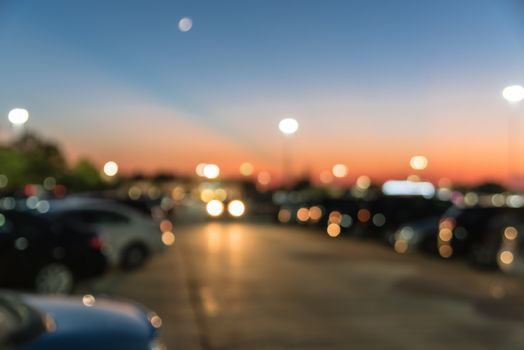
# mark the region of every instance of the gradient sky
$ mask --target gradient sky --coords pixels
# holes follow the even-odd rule
[[[457,181],[474,182],[489,179],[504,179],[507,175],[508,118],[524,115],[524,107],[509,106],[501,97],[501,89],[510,84],[524,84],[524,0],[400,0],[396,1],[360,0],[227,0],[189,1],[0,0],[0,115],[6,115],[11,108],[21,106],[31,111],[30,128],[60,142],[72,161],[82,154],[101,164],[110,159],[118,162],[125,171],[171,170],[190,173],[198,162],[216,162],[226,174],[237,173],[241,162],[252,161],[258,170],[281,171],[283,139],[276,126],[281,118],[292,114],[302,126],[288,143],[293,156],[294,173],[309,171],[314,175],[338,162],[348,164],[350,181],[363,173],[377,179],[407,176],[411,155],[424,154],[431,161],[423,175],[434,180],[444,176]],[[193,30],[182,34],[176,24],[184,15],[193,19]],[[0,137],[9,138],[6,118],[0,118]],[[524,119],[518,131],[522,136],[520,151],[524,156]]]

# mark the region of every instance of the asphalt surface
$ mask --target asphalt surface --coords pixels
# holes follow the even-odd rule
[[[175,227],[176,242],[165,254],[155,257],[139,270],[128,273],[113,271],[102,278],[79,286],[77,293],[92,293],[132,299],[158,312],[163,319],[163,337],[169,349],[463,349],[524,349],[524,281],[497,273],[475,271],[466,264],[418,255],[402,256],[377,243],[348,239],[343,237],[331,238],[324,234],[304,228],[242,223],[208,223]]]

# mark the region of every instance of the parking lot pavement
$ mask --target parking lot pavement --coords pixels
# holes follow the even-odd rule
[[[132,273],[113,272],[102,278],[79,286],[77,293],[94,293],[133,299],[157,311],[164,320],[163,335],[169,349],[438,349],[518,349],[524,344],[524,282],[498,273],[475,271],[465,264],[423,256],[400,256],[378,243],[339,238],[333,239],[317,231],[273,225],[219,222],[185,226],[175,229],[176,244],[162,256],[155,257],[143,268]]]

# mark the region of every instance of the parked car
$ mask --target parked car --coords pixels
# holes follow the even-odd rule
[[[158,337],[158,329],[161,325],[161,320],[156,314],[137,305],[105,299],[99,299],[89,295],[82,297],[33,296],[16,294],[9,292],[0,292],[0,348],[16,350],[39,350],[43,349],[64,350],[120,349],[131,350],[159,350],[165,348]]]
[[[143,264],[147,258],[156,253],[162,252],[167,245],[171,244],[174,238],[173,233],[169,230],[172,224],[169,222],[167,229],[162,229],[160,222],[134,209],[110,200],[85,198],[70,198],[66,199],[51,201],[50,208],[48,215],[55,218],[89,227],[95,227],[104,241],[104,252],[108,257],[111,264],[120,266],[125,269],[133,269]]]
[[[475,265],[486,267],[497,267],[498,253],[502,245],[505,229],[517,223],[524,223],[524,208],[494,207],[475,207],[467,208],[451,207],[443,216],[439,224],[439,228],[437,240],[439,253],[444,258],[465,256]]]
[[[106,259],[102,252],[103,243],[100,237],[93,231],[70,224],[60,220],[54,221],[26,212],[14,210],[5,211],[0,212],[0,282],[2,286],[8,286],[34,289],[38,292],[61,293],[67,293],[71,292],[77,280],[97,276],[104,272],[106,268]]]

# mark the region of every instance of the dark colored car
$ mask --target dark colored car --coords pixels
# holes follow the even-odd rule
[[[64,222],[53,220],[27,212],[13,210],[9,211],[0,211],[0,286],[34,289],[39,292],[64,293],[72,292],[76,280],[97,276],[105,271],[107,263],[102,251],[102,241],[99,236],[92,232],[86,231],[80,227]]]
[[[135,350],[159,350],[165,348],[158,338],[158,329],[161,325],[161,320],[156,314],[136,305],[104,299],[98,299],[90,295],[82,297],[40,297],[14,294],[7,292],[0,292],[0,349],[35,350],[47,349],[60,350],[90,350],[94,349]]]
[[[401,225],[409,222],[442,215],[451,205],[450,202],[434,199],[430,199],[419,196],[383,196],[366,202],[363,202],[358,211],[356,217],[356,224],[351,232],[354,236],[382,238],[390,244],[394,244],[394,235]]]
[[[438,229],[440,220],[440,216],[433,216],[417,220],[411,221],[399,227],[395,233],[393,246],[396,252],[401,254],[414,252],[415,251],[422,251],[428,253],[435,254],[437,251],[437,246],[436,237],[438,233]]]
[[[524,223],[524,208],[494,207],[474,207],[466,208],[452,207],[445,213],[440,221],[437,241],[439,253],[444,258],[463,256],[468,257],[470,261],[476,265],[486,267],[497,267],[497,255],[500,249],[503,239],[505,230],[509,227]]]

